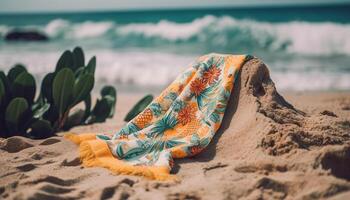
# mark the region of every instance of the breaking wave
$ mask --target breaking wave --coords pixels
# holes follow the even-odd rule
[[[90,44],[97,46],[108,44],[115,48],[124,47],[165,47],[171,45],[188,47],[191,51],[202,53],[197,49],[206,50],[210,50],[214,48],[218,51],[227,51],[256,52],[260,51],[283,52],[304,55],[350,55],[350,24],[344,24],[329,22],[316,23],[299,21],[280,23],[261,22],[252,20],[242,19],[239,20],[229,16],[217,17],[208,15],[186,23],[178,23],[166,20],[162,20],[156,23],[137,23],[121,24],[111,21],[104,21],[100,22],[88,21],[76,23],[61,19],[56,19],[43,26],[35,26],[45,33],[55,41],[66,40],[90,40]],[[4,35],[11,27],[0,25],[0,35]]]
[[[88,56],[97,55],[98,69],[96,76],[97,86],[104,84],[112,84],[129,91],[137,87],[141,90],[145,88],[162,88],[168,84],[197,56],[214,51],[218,52],[251,54],[261,57],[268,64],[273,79],[279,89],[300,91],[307,90],[349,90],[350,86],[350,24],[345,24],[330,22],[312,22],[298,21],[279,23],[264,22],[245,19],[237,19],[229,16],[217,17],[208,15],[186,23],[180,23],[164,20],[156,22],[123,24],[112,20],[108,21],[90,21],[76,22],[60,19],[53,20],[43,25],[29,25],[22,27],[0,24],[0,38],[13,28],[33,29],[44,33],[50,37],[50,41],[46,43],[8,43],[0,40],[0,69],[6,71],[14,64],[18,62],[26,64],[31,72],[40,79],[46,73],[53,69],[61,51],[78,45],[87,49]]]

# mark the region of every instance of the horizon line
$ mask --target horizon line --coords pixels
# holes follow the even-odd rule
[[[158,11],[193,10],[201,10],[208,9],[206,10],[226,9],[224,10],[233,9],[238,9],[261,8],[283,8],[287,7],[291,8],[296,7],[311,7],[344,6],[350,6],[350,2],[342,2],[332,3],[326,2],[322,3],[322,2],[317,4],[307,3],[299,3],[293,4],[293,3],[281,5],[276,4],[254,5],[237,5],[233,6],[231,5],[223,6],[225,5],[215,6],[204,6],[200,7],[190,6],[167,7],[149,8],[132,8],[110,9],[95,9],[97,10],[92,9],[78,10],[80,9],[74,10],[60,10],[46,11],[42,10],[34,11],[10,11],[6,12],[0,11],[0,15],[16,15],[21,14],[25,15],[32,14],[63,14],[86,13],[90,13],[113,12],[145,12]]]

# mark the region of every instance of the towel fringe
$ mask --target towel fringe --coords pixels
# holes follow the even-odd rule
[[[69,140],[79,145],[79,153],[82,164],[85,167],[101,167],[106,168],[113,172],[117,174],[132,175],[143,176],[150,179],[161,181],[180,181],[175,175],[171,175],[168,167],[164,166],[136,166],[127,164],[119,160],[112,155],[108,146],[103,140],[96,140],[97,137],[91,138],[91,134],[86,134],[76,135],[71,133],[67,133],[64,137]]]

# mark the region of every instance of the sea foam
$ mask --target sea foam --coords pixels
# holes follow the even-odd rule
[[[37,29],[47,34],[52,39],[46,43],[12,43],[0,42],[0,64],[1,70],[7,71],[11,65],[21,62],[28,66],[29,70],[40,79],[46,73],[53,70],[60,53],[77,45],[82,46],[88,54],[87,58],[96,54],[98,64],[96,75],[96,85],[107,84],[114,84],[121,88],[125,86],[147,88],[162,88],[168,84],[198,56],[211,52],[240,53],[260,56],[269,66],[273,79],[280,90],[348,90],[350,86],[350,32],[350,24],[345,24],[329,22],[310,22],[296,21],[281,23],[264,22],[246,19],[238,19],[228,16],[219,17],[208,15],[186,23],[180,23],[164,20],[152,23],[132,23],[124,24],[113,21],[94,21],[74,22],[61,19],[55,19],[44,25],[29,25],[21,28]],[[7,32],[15,27],[0,24],[0,35],[4,36]]]
[[[138,47],[154,47],[171,45],[181,47],[185,45],[195,47],[193,48],[187,48],[194,53],[201,53],[200,49],[205,50],[214,48],[218,51],[223,51],[230,52],[233,50],[243,52],[257,52],[255,51],[282,52],[303,55],[350,55],[350,24],[345,24],[330,22],[309,22],[297,21],[278,23],[264,22],[246,19],[237,19],[230,16],[217,17],[212,15],[208,15],[186,23],[180,23],[164,20],[154,23],[136,23],[122,24],[112,21],[98,21],[72,22],[61,19],[55,19],[45,25],[37,26],[38,29],[44,32],[55,40],[83,40],[87,39],[96,40],[96,42],[89,42],[93,46],[103,48],[103,45],[108,43],[117,48],[126,48],[130,45]],[[0,25],[0,35],[3,35],[14,27]]]
[[[117,86],[118,89],[125,88],[129,91],[134,87],[143,89],[141,91],[156,90],[160,90],[172,82],[176,77],[179,74],[188,67],[190,63],[196,59],[199,55],[181,55],[169,53],[132,51],[134,52],[120,52],[105,50],[97,50],[93,51],[88,51],[86,57],[97,56],[96,86],[98,87],[105,84],[111,84]],[[271,71],[271,75],[279,90],[309,91],[312,90],[348,90],[350,87],[350,73],[345,73],[341,71],[323,70],[326,67],[317,68],[315,67],[303,68],[301,63],[312,64],[304,60],[300,62],[286,60],[277,62],[268,61],[269,66]],[[0,64],[2,70],[8,71],[10,66],[18,62],[26,64],[29,71],[35,75],[40,81],[44,74],[54,70],[57,59],[59,56],[59,52],[29,52],[27,51],[9,52],[0,51]],[[284,66],[284,68],[277,68],[280,66]]]

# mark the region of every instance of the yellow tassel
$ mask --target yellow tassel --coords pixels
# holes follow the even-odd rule
[[[83,134],[79,135],[71,133],[67,133],[64,135],[64,139],[65,138],[73,142],[78,145],[83,141],[90,140],[92,140],[96,139],[96,134],[91,133]]]
[[[133,175],[143,176],[150,179],[162,181],[180,181],[175,175],[171,175],[168,167],[164,166],[138,166],[130,165],[114,157],[105,141],[96,139],[95,134],[86,134],[76,135],[71,133],[67,133],[64,137],[70,140],[79,145],[79,150],[80,158],[84,167],[101,167],[106,168],[113,172],[118,174]]]

